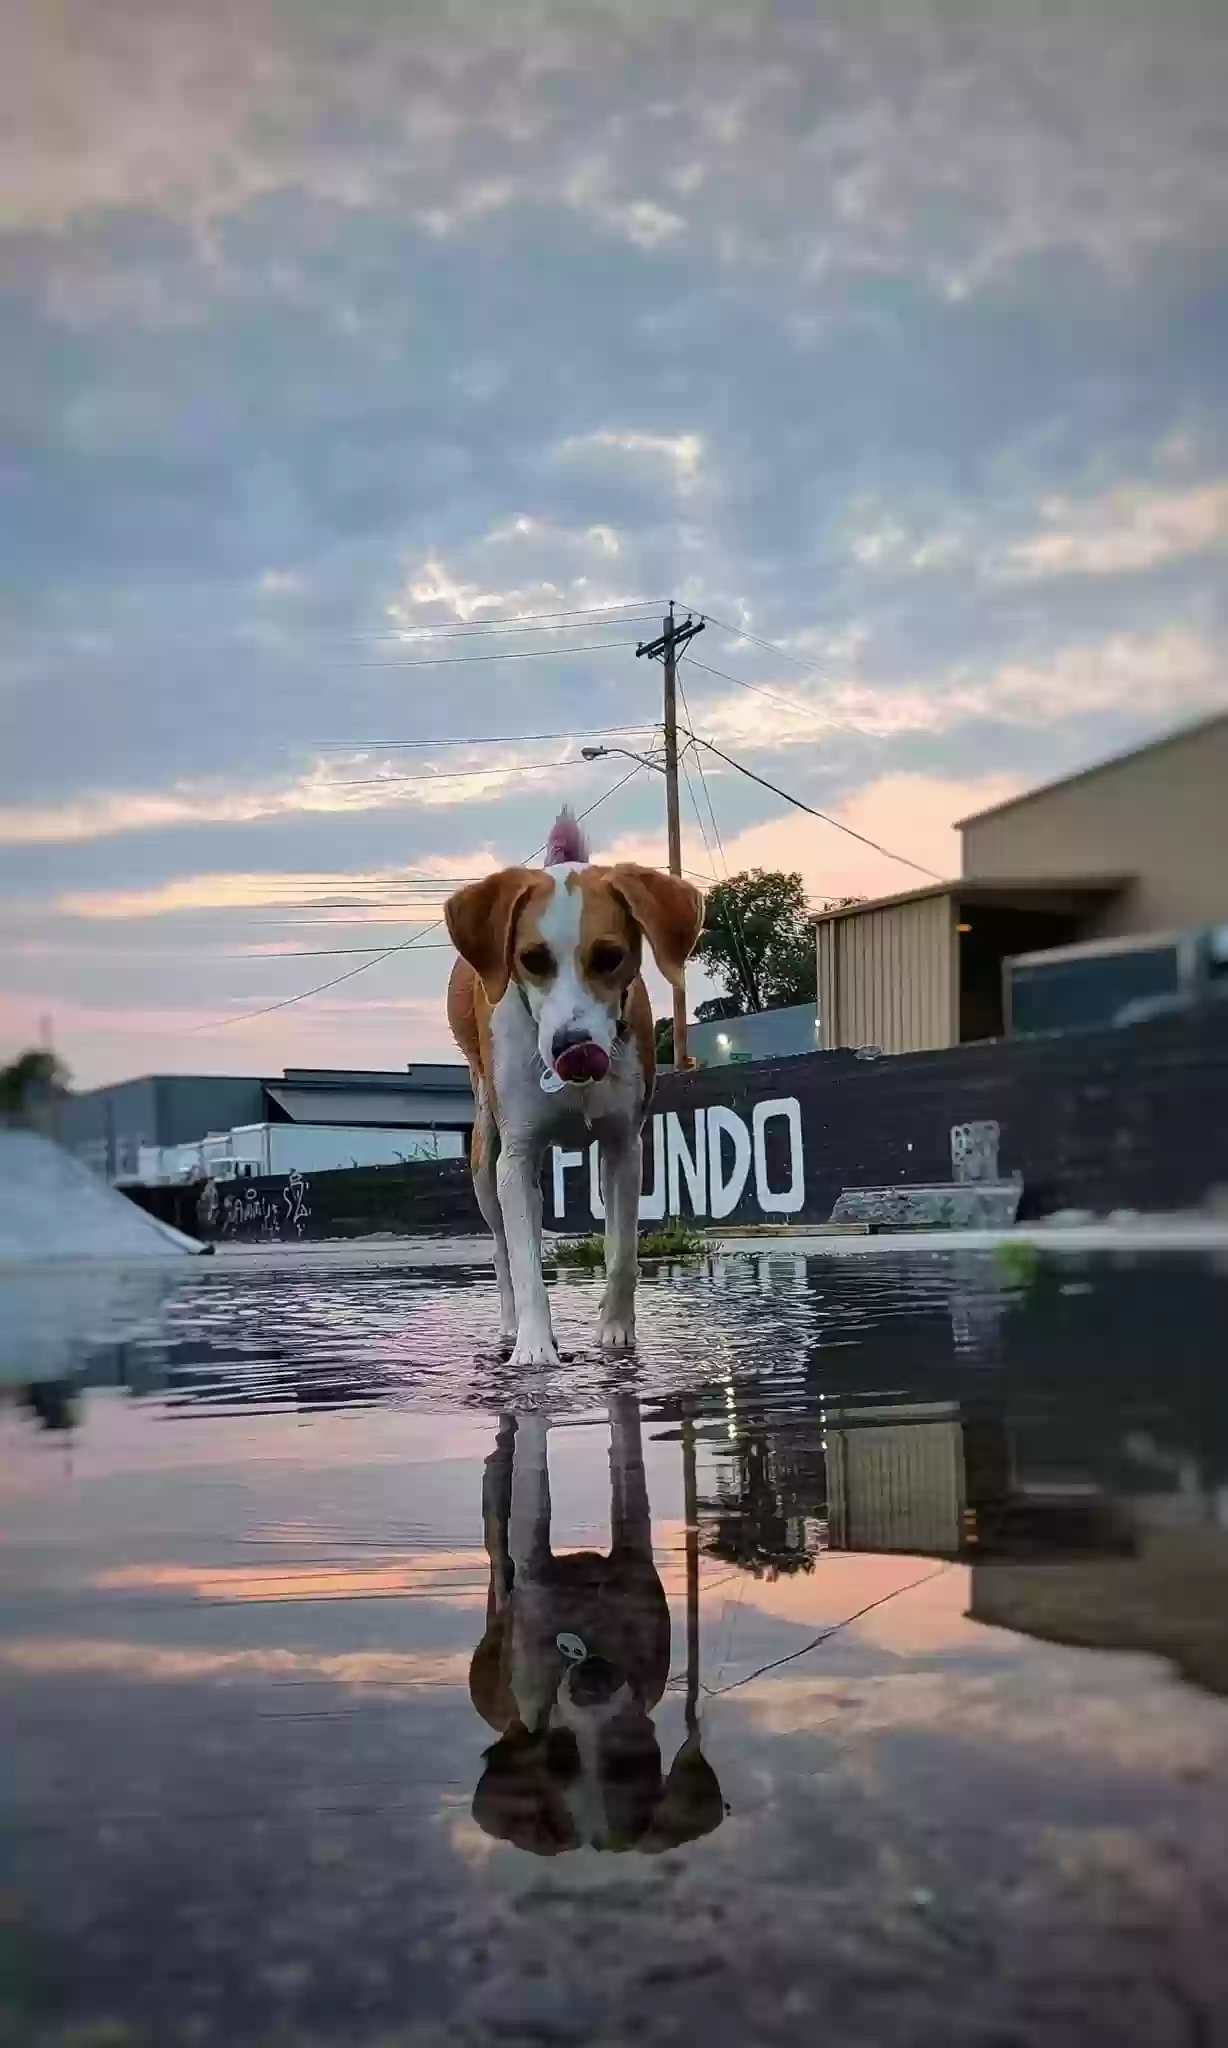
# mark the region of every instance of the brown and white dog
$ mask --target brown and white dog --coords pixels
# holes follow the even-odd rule
[[[625,1393],[609,1401],[611,1550],[555,1554],[551,1545],[547,1418],[534,1414],[504,1418],[483,1479],[483,1511],[491,1572],[486,1631],[470,1665],[472,1703],[499,1739],[487,1750],[473,1805],[474,1818],[487,1834],[543,1856],[575,1849],[662,1851],[710,1834],[725,1818],[720,1785],[703,1752],[697,1711],[698,1659],[688,1657],[685,1737],[666,1774],[652,1715],[664,1693],[670,1671],[671,1617],[654,1557],[638,1403]],[[697,1611],[687,1639],[699,1640]]]
[[[619,1350],[634,1344],[638,1209],[642,1175],[641,1130],[653,1085],[655,1066],[651,1004],[640,971],[645,936],[662,974],[676,986],[702,928],[703,898],[684,880],[633,864],[593,865],[575,820],[564,811],[551,831],[544,869],[505,869],[455,893],[445,906],[448,930],[458,953],[448,990],[448,1022],[472,1072],[476,1106],[471,1162],[478,1205],[493,1235],[503,1337],[517,1365],[558,1363],[541,1262],[541,1165],[548,1146],[592,1131],[599,1139],[606,1215],[606,1285],[599,1324],[602,1345]]]

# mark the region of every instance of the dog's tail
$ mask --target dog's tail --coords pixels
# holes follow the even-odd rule
[[[590,858],[590,849],[578,822],[570,808],[565,806],[560,812],[551,828],[545,850],[544,864],[548,867],[558,866],[570,863],[587,863]]]

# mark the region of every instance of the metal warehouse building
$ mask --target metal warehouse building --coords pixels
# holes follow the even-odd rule
[[[1228,919],[1228,713],[1220,715],[962,821],[961,878],[817,916],[819,1042],[823,1048],[874,1046],[887,1053],[930,1049],[999,1036],[1004,1030],[1003,964],[1007,959],[1147,934],[1173,934]]]
[[[153,1177],[152,1155],[240,1127],[260,1124],[431,1131],[467,1133],[473,1122],[473,1099],[468,1069],[459,1063],[417,1063],[401,1070],[288,1069],[277,1079],[224,1076],[149,1076],[69,1096],[56,1110],[56,1136],[66,1148],[108,1180],[119,1181]]]

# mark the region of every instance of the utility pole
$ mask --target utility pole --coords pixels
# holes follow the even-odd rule
[[[664,739],[669,871],[678,877],[682,874],[676,702],[676,652],[704,629],[705,622],[688,616],[682,623],[675,623],[675,603],[671,599],[668,614],[663,621],[662,633],[656,640],[637,645],[637,656],[662,660],[664,679]],[[692,1063],[687,1048],[685,972],[680,986],[673,991],[674,1062],[676,1069],[687,1069]]]

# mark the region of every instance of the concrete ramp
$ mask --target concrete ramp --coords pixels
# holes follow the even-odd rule
[[[0,1131],[0,1269],[65,1260],[96,1260],[128,1264],[150,1260],[169,1261],[202,1253],[204,1246],[142,1211],[45,1136],[24,1130]]]

